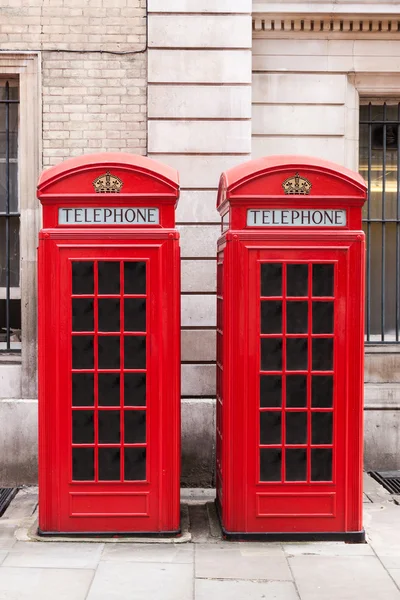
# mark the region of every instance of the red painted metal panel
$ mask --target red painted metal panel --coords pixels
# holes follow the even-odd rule
[[[180,295],[179,234],[174,228],[173,212],[178,198],[178,183],[168,169],[140,157],[105,155],[71,161],[50,170],[41,177],[38,194],[43,204],[45,228],[40,232],[39,249],[39,529],[44,533],[166,533],[179,531],[180,433]],[[57,225],[58,208],[68,206],[122,206],[146,207],[151,203],[160,213],[160,226]],[[106,171],[122,179],[127,190],[123,198],[120,193],[95,193],[92,182]],[[138,170],[142,170],[140,196],[132,186]],[[161,178],[169,191],[158,198]],[[153,172],[142,172],[151,165]],[[165,183],[166,171],[171,180]]]
[[[359,176],[341,168],[301,157],[272,157],[237,167],[221,177],[219,210],[223,216],[229,210],[231,226],[218,241],[218,284],[217,447],[217,498],[224,530],[231,535],[260,534],[281,535],[338,534],[346,535],[362,531],[362,454],[364,275],[364,234],[360,229],[362,205],[365,199],[365,187]],[[344,209],[347,215],[346,227],[277,226],[255,227],[246,224],[247,209],[274,210],[291,209]],[[319,195],[313,197],[311,193],[286,195],[281,183],[297,172],[309,181]]]

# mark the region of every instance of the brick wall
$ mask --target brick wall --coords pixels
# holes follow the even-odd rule
[[[0,51],[8,50],[21,51],[42,50],[43,154],[43,167],[51,166],[66,158],[84,153],[102,151],[120,151],[146,154],[146,88],[147,84],[146,65],[146,0],[28,0],[0,0],[1,19],[0,26]]]

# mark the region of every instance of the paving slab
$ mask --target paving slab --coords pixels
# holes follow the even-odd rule
[[[247,581],[227,580],[223,581],[217,580],[213,580],[197,579],[195,585],[195,600],[259,600],[263,599],[274,600],[299,600],[293,582],[267,582]]]
[[[7,556],[3,562],[3,566],[12,567],[32,567],[57,568],[95,569],[98,565],[103,548],[103,544],[88,544],[74,543],[50,544],[43,544],[32,542],[17,542],[10,550]]]
[[[191,544],[180,545],[126,544],[107,544],[104,549],[101,558],[102,561],[118,562],[120,563],[129,562],[135,562],[183,564],[192,564],[194,559],[194,546]]]
[[[391,578],[380,562],[378,558],[370,556],[351,556],[343,557],[321,556],[297,556],[288,559],[294,576],[301,600],[375,600],[380,597],[389,600],[400,600],[400,592]]]
[[[0,569],[0,600],[85,600],[88,591],[94,574],[93,570],[73,569],[19,568],[1,566]]]
[[[15,535],[16,530],[18,525],[18,521],[9,521],[3,517],[0,521],[0,551],[7,550],[11,548],[16,542]]]
[[[195,577],[217,579],[239,579],[264,580],[291,581],[292,577],[282,547],[274,544],[228,543],[217,544],[219,545],[201,544],[195,546]]]
[[[364,520],[367,532],[368,542],[387,568],[400,568],[400,507],[390,502],[383,504],[372,504],[364,508]]]
[[[400,590],[400,569],[388,569],[388,571],[390,575],[393,579],[396,584],[399,588]]]
[[[87,600],[193,600],[193,566],[184,564],[148,563],[123,563],[101,562],[96,572]]]
[[[370,545],[361,543],[359,544],[347,544],[343,542],[300,542],[298,543],[283,544],[283,548],[286,555],[288,557],[306,555],[325,556],[376,556]]]

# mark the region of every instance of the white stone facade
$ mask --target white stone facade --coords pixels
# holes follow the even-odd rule
[[[21,359],[0,357],[0,486],[36,481],[36,242],[40,219],[34,188],[40,170],[72,156],[99,151],[124,151],[145,154],[179,169],[182,192],[176,219],[181,233],[182,275],[182,387],[183,483],[194,486],[213,485],[215,368],[215,248],[220,229],[215,203],[219,176],[223,170],[251,158],[271,154],[307,154],[328,159],[358,170],[358,130],[360,97],[400,98],[400,47],[399,2],[304,1],[198,0],[77,0],[0,0],[0,76],[18,75],[20,79],[20,144],[21,276],[23,347]],[[400,346],[368,347],[366,357],[366,466],[400,468]]]

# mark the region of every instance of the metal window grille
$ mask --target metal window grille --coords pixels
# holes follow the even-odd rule
[[[387,102],[371,101],[360,106],[360,172],[368,183],[368,199],[363,212],[363,227],[366,234],[367,251],[366,262],[366,341],[372,343],[388,343],[399,342],[400,328],[400,153],[400,103],[392,104]]]
[[[18,84],[17,80],[1,81],[0,82],[0,353],[20,352],[21,346],[20,286],[19,232],[20,218],[18,196],[18,139],[19,101]]]

